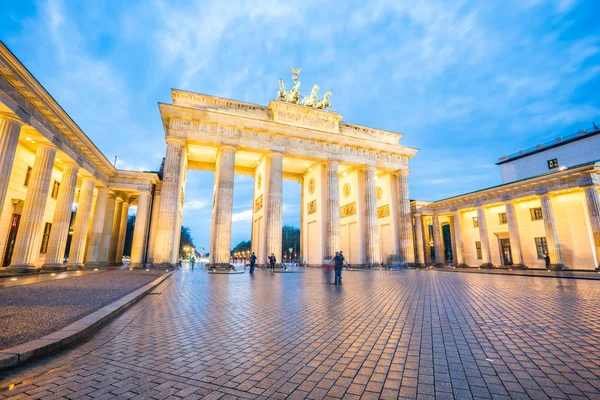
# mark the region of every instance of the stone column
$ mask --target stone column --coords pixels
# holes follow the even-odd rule
[[[215,183],[213,203],[211,239],[211,246],[210,255],[213,266],[217,268],[229,268],[230,264],[232,211],[233,203],[235,154],[236,148],[229,146],[224,146],[219,149],[217,156],[215,174]],[[273,228],[267,224],[267,236],[270,228],[272,233]],[[267,246],[274,244],[267,237]],[[281,237],[281,225],[279,228],[279,237]],[[267,190],[271,191],[270,186]]]
[[[546,239],[551,265],[554,268],[563,269],[567,268],[564,263],[560,246],[557,228],[552,205],[551,199],[549,194],[544,194],[540,196]]]
[[[455,266],[460,267],[468,267],[465,263],[464,252],[464,245],[462,235],[462,223],[461,214],[460,210],[455,210],[453,214],[454,240],[456,253],[454,257]]]
[[[73,232],[69,254],[69,258],[67,268],[78,268],[83,267],[84,256],[88,229],[91,218],[91,213],[93,201],[93,196],[95,183],[94,179],[86,178],[83,180],[79,196],[78,204],[73,228]]]
[[[488,268],[494,267],[491,261],[491,255],[490,251],[489,238],[487,230],[487,223],[485,209],[481,206],[477,206],[478,221],[480,238],[481,247],[482,255],[482,263],[481,267]]]
[[[108,261],[109,265],[120,265],[120,263],[117,264],[116,261],[117,250],[120,232],[120,228],[123,199],[117,198],[116,200],[115,209],[112,226],[112,231],[108,256]]]
[[[424,261],[425,265],[432,265],[434,264],[432,260],[431,253],[431,246],[429,228],[430,224],[426,220],[429,216],[424,215],[421,219],[423,226],[423,236],[425,252],[424,255]]]
[[[411,266],[415,264],[414,244],[412,218],[410,203],[408,184],[408,177],[409,171],[402,170],[398,172],[398,222],[400,253],[400,263]]]
[[[424,250],[423,231],[422,214],[414,214],[415,222],[415,234],[416,238],[415,243],[415,264],[417,267],[421,267],[425,265],[424,260]]]
[[[63,262],[71,217],[79,167],[75,165],[66,165],[63,170],[61,181],[56,202],[51,231],[45,261],[43,268],[52,269],[66,269]]]
[[[445,266],[444,261],[443,245],[442,242],[441,231],[439,221],[439,217],[436,213],[432,217],[433,234],[435,257],[435,262],[434,266],[441,267]]]
[[[282,263],[282,205],[282,162],[283,156],[279,153],[272,153],[267,156],[270,160],[267,164],[267,169],[265,173],[269,175],[267,192],[266,223],[266,250],[268,255],[273,253],[278,261]]]
[[[2,213],[8,188],[13,165],[18,143],[22,122],[8,114],[0,113],[0,199],[0,216]]]
[[[600,197],[598,191],[598,187],[594,186],[585,188],[585,196],[586,202],[590,225],[593,237],[594,247],[596,255],[597,260],[600,256]],[[597,266],[598,269],[600,266]]]
[[[185,158],[185,146],[184,142],[177,139],[167,139],[167,149],[164,166],[161,196],[161,200],[159,206],[158,224],[154,249],[153,260],[153,264],[175,264],[177,260],[173,256],[173,250],[175,239],[176,230],[178,225],[178,205],[182,189],[180,184],[182,180],[180,176]]]
[[[95,207],[88,241],[86,258],[85,263],[86,266],[93,266],[98,264],[103,233],[107,202],[109,191],[107,188],[101,187],[103,188],[98,188]]]
[[[150,192],[140,192],[138,202],[136,216],[136,220],[134,228],[130,264],[131,267],[144,267],[144,257],[147,234],[150,202]]]
[[[98,261],[98,265],[104,267],[109,266],[109,255],[111,243],[115,213],[116,201],[116,194],[111,192],[108,196],[106,203],[106,209],[104,217],[104,224],[102,232],[102,236],[99,255]]]
[[[56,154],[56,149],[50,145],[43,144],[38,147],[24,203],[19,230],[18,231],[13,254],[11,268],[23,270],[28,270],[35,269],[35,263],[40,254],[40,247],[44,226],[44,216],[48,199],[53,167]]]
[[[365,261],[368,267],[381,262],[379,230],[377,212],[376,187],[375,173],[376,171],[375,167],[369,167],[364,170],[365,178],[365,201],[364,199],[365,209],[364,215],[365,221]]]
[[[514,202],[508,200],[505,204],[510,243],[512,256],[514,261],[515,261],[513,267],[525,267],[523,255],[521,247],[516,211]]]
[[[304,178],[301,178],[299,183],[300,183],[301,192],[300,207],[300,242],[299,246],[298,255],[302,262],[306,262],[304,251],[304,245],[303,241],[304,237],[304,207],[305,209],[304,200]],[[339,192],[338,195],[339,198]]]
[[[325,260],[330,260],[334,257],[336,252],[341,250],[341,238],[340,215],[339,182],[338,175],[339,163],[334,161],[333,161],[328,164],[327,177],[327,199],[326,232]]]
[[[128,202],[123,202],[121,207],[120,220],[118,223],[119,228],[118,232],[118,239],[115,258],[114,257],[113,261],[115,265],[122,265],[122,261],[124,249],[124,245],[127,227],[128,217],[128,213],[130,205]]]
[[[153,257],[156,240],[157,227],[158,223],[158,212],[160,204],[160,200],[161,192],[159,188],[155,188],[154,193],[152,200],[152,204],[150,218],[150,226],[148,234],[149,236],[148,248],[146,252],[147,255],[146,264],[153,264]]]

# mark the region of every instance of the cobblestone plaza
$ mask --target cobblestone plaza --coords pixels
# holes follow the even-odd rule
[[[209,275],[199,268],[179,271],[85,343],[57,355],[2,374],[0,397],[17,398],[308,398],[528,398],[600,398],[600,331],[597,313],[600,290],[596,281],[441,272],[430,270],[344,272],[344,285],[332,287],[320,269],[308,269],[306,273],[276,274],[260,270],[254,275]]]

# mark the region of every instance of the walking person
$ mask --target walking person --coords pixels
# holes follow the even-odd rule
[[[342,283],[342,272],[344,259],[343,254],[340,250],[340,252],[336,252],[336,254],[334,258],[334,266],[335,272],[334,285],[341,285]]]
[[[250,274],[253,274],[254,272],[255,267],[257,258],[254,252],[253,251],[250,257]]]
[[[546,250],[544,253],[544,257],[546,268],[549,269],[550,267],[550,259],[549,254]]]
[[[272,272],[274,272],[275,268],[276,261],[276,257],[275,257],[274,253],[270,253],[272,254],[269,257],[269,259],[271,267]]]
[[[193,255],[190,259],[191,267],[192,271],[194,268],[195,262],[196,260],[194,256]]]

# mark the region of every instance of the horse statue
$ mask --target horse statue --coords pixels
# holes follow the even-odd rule
[[[317,93],[319,89],[319,85],[315,84],[312,89],[311,94],[303,99],[302,104],[304,106],[309,107],[313,107],[317,101],[318,99]]]
[[[287,92],[285,101],[289,103],[298,104],[300,103],[300,89],[299,91],[300,85],[300,81],[297,81],[296,83],[289,92]]]
[[[328,90],[324,95],[323,99],[315,104],[313,108],[318,109],[324,109],[331,106],[330,97],[331,99],[332,94],[332,90]]]
[[[279,90],[277,94],[277,100],[281,101],[285,101],[286,97],[286,92],[283,80],[284,79],[280,79],[279,82]]]
[[[292,74],[292,79],[294,82],[294,83],[298,82],[299,78],[299,73],[301,72],[302,68],[294,69],[292,66],[291,68]]]

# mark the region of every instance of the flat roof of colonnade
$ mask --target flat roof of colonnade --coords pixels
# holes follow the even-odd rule
[[[189,168],[213,170],[218,148],[222,146],[234,146],[238,149],[236,155],[236,173],[251,174],[263,155],[273,151],[284,154],[283,164],[284,174],[291,178],[297,177],[317,162],[336,161],[340,163],[340,172],[352,167],[371,166],[386,171],[408,170],[408,160],[416,154],[418,150],[401,145],[399,141],[402,135],[398,133],[342,122],[343,115],[275,100],[264,106],[187,91],[172,89],[173,104],[159,103],[166,138],[176,138],[184,140],[188,146]]]

